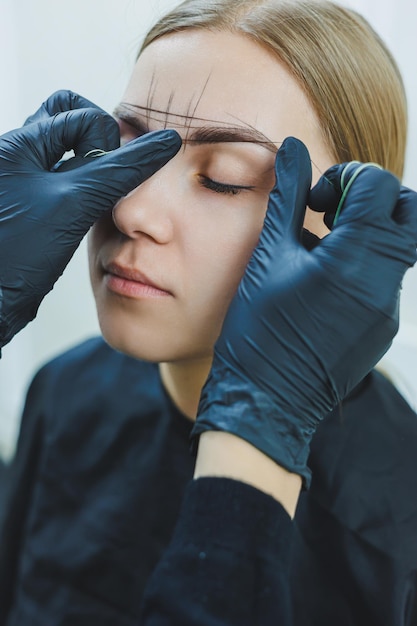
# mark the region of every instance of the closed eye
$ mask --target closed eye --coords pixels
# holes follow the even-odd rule
[[[248,190],[253,190],[255,186],[249,186],[233,185],[219,182],[202,175],[199,176],[201,185],[207,189],[214,192],[229,195],[237,195],[243,191]]]

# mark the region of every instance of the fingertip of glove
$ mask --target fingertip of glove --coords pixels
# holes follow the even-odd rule
[[[355,197],[362,198],[363,203],[367,200],[369,204],[376,204],[380,201],[381,207],[389,205],[388,198],[395,200],[399,193],[400,183],[396,176],[374,163],[363,163],[356,161],[347,163],[337,164],[328,169],[320,178],[316,185],[310,190],[308,205],[312,210],[326,213],[325,222],[332,229],[335,212],[339,213],[344,198],[351,200]]]
[[[333,179],[333,174],[339,166],[335,166],[324,174],[310,191],[308,199],[308,205],[313,211],[320,212],[330,212],[335,211],[341,195],[339,180],[339,178]]]
[[[299,158],[305,158],[310,159],[309,153],[307,148],[304,143],[300,140],[292,136],[288,136],[283,142],[277,153],[277,159],[292,158],[296,157]]]
[[[147,134],[144,140],[145,141],[147,140],[157,145],[160,150],[166,149],[171,150],[175,148],[179,149],[182,145],[182,141],[181,137],[178,132],[172,129],[163,129],[165,130],[154,131]]]
[[[162,142],[168,149],[172,150],[175,149],[177,152],[181,148],[182,144],[182,139],[178,132],[172,129],[168,129],[162,132],[166,135],[162,138]]]
[[[400,192],[399,199],[397,203],[392,216],[395,222],[399,224],[405,225],[410,228],[412,236],[414,235],[414,242],[417,247],[417,193],[408,187],[402,186]]]
[[[166,155],[173,156],[180,150],[183,141],[177,131],[170,129],[164,129],[166,130],[154,131],[146,134],[130,142],[124,146],[128,152],[140,150],[140,154],[143,155],[164,157]]]
[[[73,108],[72,104],[80,98],[79,94],[68,89],[60,89],[53,92],[47,99],[44,103],[54,103],[59,102],[64,104],[66,108],[61,110],[70,110]]]
[[[311,159],[307,148],[303,142],[295,137],[289,136],[283,142],[277,153],[275,162],[276,182],[278,185],[283,184],[286,179],[292,185],[301,180],[309,180],[309,187],[311,183]]]

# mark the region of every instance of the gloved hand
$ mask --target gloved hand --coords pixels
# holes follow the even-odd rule
[[[117,201],[149,177],[177,153],[182,141],[176,132],[166,130],[148,134],[119,149],[119,133],[116,121],[96,106],[54,114],[56,109],[66,104],[65,96],[54,94],[24,127],[12,131],[0,137],[0,348],[10,341],[15,334],[35,317],[39,304],[61,274],[87,231],[104,212],[112,208]],[[65,172],[65,167],[56,172],[50,171],[65,152],[72,149],[76,152],[72,163],[83,166]],[[75,107],[90,103],[69,92],[68,99]],[[83,158],[90,150],[113,151],[98,158]]]
[[[404,273],[416,260],[417,224],[417,194],[400,186],[399,180],[386,171],[371,166],[362,170],[350,189],[340,216],[332,232],[310,252],[300,242],[306,203],[319,209],[321,194],[329,202],[328,185],[337,190],[332,202],[340,199],[340,179],[345,166],[337,166],[329,170],[310,194],[311,168],[308,151],[300,141],[289,137],[278,152],[276,162],[276,185],[270,196],[269,205],[261,237],[226,316],[221,334],[215,346],[213,366],[202,393],[197,420],[192,434],[195,446],[197,435],[208,430],[226,431],[246,440],[287,469],[302,476],[307,486],[310,478],[307,462],[310,441],[320,421],[370,370],[385,353],[398,329],[399,294]],[[346,183],[354,175],[359,165],[346,168]],[[335,206],[325,206],[334,213]]]
[[[44,101],[35,113],[27,118],[24,124],[25,126],[35,122],[39,122],[50,118],[58,113],[81,109],[94,109],[102,113],[104,117],[106,125],[106,130],[110,137],[96,136],[99,142],[108,141],[108,145],[113,145],[114,148],[119,147],[119,140],[120,138],[118,126],[114,119],[110,116],[101,108],[91,101],[76,93],[69,90],[59,90],[55,92]]]

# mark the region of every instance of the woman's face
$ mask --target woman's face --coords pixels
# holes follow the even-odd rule
[[[335,161],[324,143],[315,115],[303,92],[289,73],[268,51],[244,36],[230,33],[190,30],[164,37],[151,44],[140,56],[117,112],[123,141],[128,141],[146,132],[167,127],[177,129],[184,141],[183,148],[168,164],[118,203],[111,215],[104,216],[93,228],[89,240],[90,273],[102,332],[107,341],[117,349],[137,357],[157,361],[177,361],[210,356],[227,310],[261,231],[267,207],[268,195],[274,184],[274,163],[276,150],[287,136],[296,136],[308,146],[313,163],[313,180]],[[308,227],[319,235],[324,233],[321,218],[311,218]]]

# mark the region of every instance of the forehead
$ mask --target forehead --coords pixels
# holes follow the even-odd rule
[[[189,115],[226,124],[252,126],[275,142],[282,142],[285,137],[291,135],[300,138],[309,147],[321,137],[315,114],[303,91],[284,65],[269,51],[247,37],[229,32],[213,32],[205,30],[187,30],[160,38],[148,46],[139,57],[123,98],[124,102],[161,111],[161,117],[170,111],[172,115]]]

